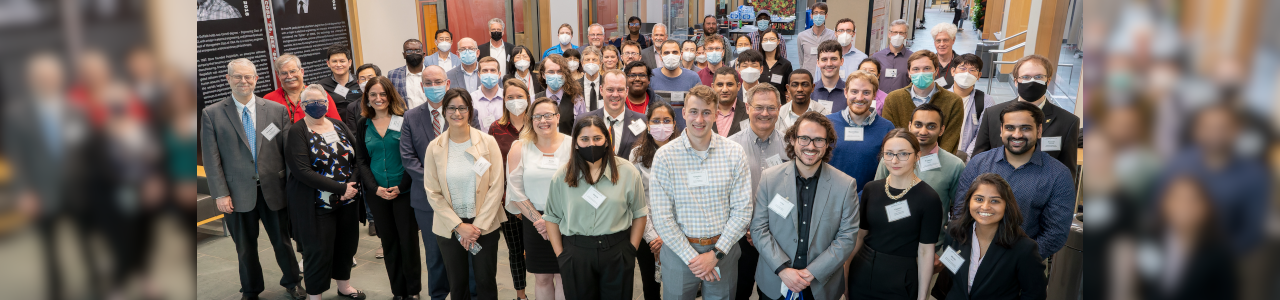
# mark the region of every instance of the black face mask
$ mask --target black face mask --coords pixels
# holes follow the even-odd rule
[[[422,65],[424,58],[423,54],[408,54],[404,56],[407,65],[413,66],[417,66]]]
[[[609,147],[605,145],[594,146],[582,147],[577,149],[578,154],[587,162],[594,162],[598,161],[605,156],[608,151],[610,151]]]
[[[503,36],[503,32],[491,32],[490,35],[491,35],[491,39],[495,41],[500,40]]]
[[[1036,101],[1042,98],[1047,91],[1047,85],[1043,83],[1033,81],[1031,82],[1020,82],[1017,84],[1018,94],[1021,99],[1029,102]]]

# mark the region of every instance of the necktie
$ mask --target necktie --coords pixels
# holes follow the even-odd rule
[[[591,82],[590,89],[589,91],[591,96],[589,99],[591,99],[591,110],[594,110],[593,111],[597,109],[597,96],[596,86],[595,82]]]
[[[433,126],[434,132],[437,136],[440,134],[441,130],[440,122],[439,117],[439,112],[435,110],[431,111],[433,118]]]
[[[248,141],[251,154],[255,163],[255,169],[256,167],[256,131],[254,125],[254,121],[251,115],[247,106],[242,110],[242,115],[241,117],[243,125],[245,131],[245,135]]]
[[[618,130],[617,126],[620,120],[609,118],[610,126],[609,125],[610,135],[610,139],[614,139],[612,138],[618,135],[613,134]],[[612,142],[615,153],[617,152],[617,149],[620,143],[620,141],[614,141]]]

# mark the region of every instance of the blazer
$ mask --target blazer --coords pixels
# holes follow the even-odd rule
[[[472,146],[464,151],[478,160],[484,159],[490,162],[488,169],[481,175],[477,175],[475,199],[476,203],[476,217],[472,223],[484,234],[488,234],[500,228],[500,223],[506,221],[502,199],[505,176],[502,153],[495,139],[475,128],[469,129]],[[447,181],[449,138],[438,138],[431,142],[427,149],[429,158],[423,161],[425,190],[434,211],[434,218],[432,232],[439,236],[450,238],[454,229],[463,222],[453,209]],[[470,170],[472,166],[458,166]]]
[[[467,86],[464,75],[464,69],[460,66],[447,71],[446,74],[447,78],[450,82],[449,88],[462,88],[469,92],[473,92],[479,89],[480,85],[478,63],[477,64],[475,72],[477,78],[474,86]]]
[[[944,243],[959,253],[965,261],[959,268],[957,273],[952,273],[952,286],[947,295],[947,300],[990,299],[1046,299],[1047,280],[1044,275],[1045,266],[1039,252],[1036,242],[1028,237],[1022,237],[1010,248],[1003,247],[992,242],[982,260],[975,275],[972,289],[969,288],[969,271],[972,263],[970,257],[974,240],[970,239],[965,243],[961,244],[948,234]],[[968,235],[972,235],[972,228],[963,231]],[[951,271],[944,266],[945,273]]]
[[[573,101],[566,101],[562,100],[559,104],[558,111],[560,118],[558,126],[558,131],[566,135],[571,135],[573,124],[576,119],[574,115],[574,105]],[[534,99],[540,97],[549,97],[547,91],[540,91]]]
[[[376,200],[389,201],[377,196],[376,192],[379,185],[376,180],[371,169],[372,158],[364,160],[358,167],[358,170],[361,174],[361,183],[366,201],[374,201]],[[349,128],[355,128],[353,135],[355,139],[351,144],[361,153],[369,154],[365,139],[367,135],[366,133],[369,127],[367,123],[367,118],[360,117],[356,122],[356,126]],[[397,186],[401,193],[410,195],[417,194],[421,194],[412,192],[413,180],[405,168],[401,177],[401,181]]]
[[[406,92],[408,87],[406,82],[407,74],[407,66],[401,66],[401,67],[394,69],[387,73],[387,77],[393,84],[396,90],[400,95],[402,99],[407,99],[407,95]],[[413,88],[420,88],[420,83],[413,83]]]
[[[41,112],[37,97],[29,96],[22,100],[12,101],[5,111],[4,148],[13,166],[13,172],[22,176],[12,176],[12,185],[20,191],[30,191],[38,195],[40,202],[40,216],[47,217],[82,209],[86,203],[67,203],[89,198],[85,195],[93,192],[88,188],[66,188],[71,187],[86,187],[91,185],[91,176],[85,172],[87,163],[94,159],[91,154],[101,152],[92,141],[88,122],[81,110],[72,105],[63,104],[57,117],[47,115]],[[211,126],[203,125],[201,137],[206,162],[210,162],[209,156],[212,150],[206,148],[217,146],[204,137],[213,135],[203,134],[203,130]],[[46,135],[45,131],[36,129],[53,129],[53,135]],[[59,128],[47,128],[45,124],[53,124]],[[114,172],[108,171],[106,176],[115,176]],[[209,176],[209,183],[214,182],[214,177]],[[203,114],[201,122],[209,116]],[[206,163],[209,170],[212,164]]]
[[[285,162],[289,169],[289,176],[287,184],[288,200],[290,207],[288,211],[292,224],[293,231],[299,240],[310,240],[320,238],[316,229],[316,207],[315,202],[319,195],[317,190],[338,194],[345,193],[347,185],[335,181],[318,173],[311,169],[311,162],[318,158],[310,150],[310,145],[307,139],[310,130],[303,119],[295,123],[288,129],[288,133],[285,137]],[[353,158],[352,165],[357,168],[352,174],[349,182],[362,182],[363,178],[358,166],[366,164],[367,156],[360,148],[355,148],[356,140],[348,140],[353,146]],[[327,119],[338,126],[338,130],[345,132],[347,137],[354,138],[345,123],[333,118]],[[364,207],[363,198],[356,196],[353,203],[347,204],[357,207]],[[367,218],[366,210],[358,208],[359,220],[363,224]]]
[[[478,58],[488,57],[492,55],[491,54],[492,46],[490,42],[485,42],[479,46],[478,54]],[[495,57],[495,59],[504,62],[510,61],[510,57],[514,50],[514,45],[510,43],[503,42],[504,53],[507,53],[506,57]]]
[[[624,112],[621,126],[623,132],[620,139],[619,146],[616,156],[623,157],[629,157],[635,142],[638,140],[640,134],[644,134],[645,130],[641,130],[638,134],[629,129],[629,125],[638,120],[645,123],[647,129],[647,121],[645,121],[645,115],[630,110],[623,107]],[[605,119],[606,113],[603,108],[591,111],[576,118],[574,122],[587,116],[597,116]],[[605,124],[608,125],[607,119]],[[610,133],[609,137],[613,137]]]
[[[1057,151],[1043,151],[1043,143],[1038,143],[1035,151],[1042,151],[1055,158],[1069,169],[1073,178],[1078,178],[1077,174],[1078,170],[1076,162],[1077,150],[1079,146],[1079,134],[1080,121],[1078,117],[1071,112],[1057,106],[1050,101],[1046,101],[1042,110],[1045,116],[1045,123],[1042,128],[1043,132],[1042,137],[1061,137],[1061,149]],[[1004,145],[1000,135],[1002,121],[1000,117],[1000,112],[1014,101],[1021,101],[1016,99],[988,107],[983,111],[978,132],[975,138],[974,156],[985,151]]]
[[[820,176],[809,226],[808,248],[809,258],[807,268],[816,278],[810,287],[816,299],[835,299],[844,294],[846,282],[842,264],[852,255],[859,226],[859,200],[853,178],[826,163],[822,163]],[[786,296],[780,293],[781,278],[773,272],[794,258],[798,245],[797,241],[799,208],[796,181],[796,160],[765,169],[761,175],[760,185],[754,198],[755,203],[750,228],[755,245],[760,255],[757,264],[755,278],[764,294],[770,298],[775,299]],[[775,195],[780,195],[795,204],[786,218],[768,208]]]
[[[414,187],[420,187],[424,185],[424,171],[423,166],[428,154],[428,146],[437,136],[433,128],[433,120],[429,109],[431,104],[427,103],[406,111],[402,125],[401,132],[400,149],[402,164],[407,174],[412,178]],[[426,194],[422,193],[410,193],[411,207],[427,212],[432,212],[433,209]],[[480,128],[477,120],[473,119],[470,127]],[[442,133],[448,129],[449,125],[446,120],[441,128]]]
[[[727,136],[731,136],[745,128],[749,130],[749,125],[747,121],[749,117],[746,112],[746,105],[743,99],[744,94],[740,90],[738,99],[735,105],[733,123],[732,123]],[[712,127],[713,132],[718,133],[718,126]]]
[[[438,65],[440,61],[437,50],[437,53],[424,57],[424,67],[427,66]],[[453,67],[445,70],[446,72],[461,65],[461,61],[457,54],[449,53],[449,57],[448,59]]]
[[[649,47],[642,50],[641,51],[642,62],[647,65],[651,69],[656,70],[661,66],[661,62],[655,60],[656,51],[654,48],[656,47]],[[660,47],[660,45],[657,46]]]
[[[231,195],[235,212],[248,212],[253,210],[257,202],[257,192],[260,184],[265,202],[271,210],[276,211],[286,208],[284,143],[287,137],[288,128],[292,123],[283,105],[257,97],[248,103],[254,105],[255,135],[247,138],[232,96],[227,96],[223,100],[208,106],[202,112],[201,141],[203,158],[210,195],[216,199]],[[250,152],[248,138],[253,138],[258,152],[256,167],[252,152]],[[273,125],[280,131],[269,139],[262,132]]]

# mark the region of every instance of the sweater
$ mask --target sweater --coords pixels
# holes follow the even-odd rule
[[[854,178],[858,193],[860,194],[864,185],[873,180],[875,176],[884,137],[891,130],[895,128],[893,124],[881,116],[875,116],[875,120],[868,126],[864,127],[864,139],[860,141],[844,141],[844,135],[845,127],[851,126],[842,114],[846,114],[847,110],[827,115],[827,118],[831,121],[836,133],[836,141],[831,159],[829,163],[837,169]]]
[[[963,124],[964,112],[963,100],[957,94],[938,87],[935,82],[934,88],[939,90],[931,98],[929,103],[936,105],[942,110],[944,131],[938,138],[938,143],[943,150],[955,154],[960,141]],[[883,109],[882,116],[891,122],[897,127],[908,128],[913,116],[916,106],[912,100],[911,93],[909,86],[891,92],[887,95]]]

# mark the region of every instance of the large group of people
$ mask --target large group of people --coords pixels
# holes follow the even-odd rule
[[[456,37],[446,28],[434,33],[437,53],[423,53],[423,42],[413,38],[401,44],[405,63],[382,75],[382,67],[367,64],[353,69],[351,52],[338,44],[326,51],[332,76],[307,85],[298,56],[284,54],[273,63],[281,88],[261,97],[253,95],[258,67],[244,57],[227,63],[231,96],[204,109],[201,136],[210,192],[227,218],[239,255],[241,291],[248,300],[264,290],[256,243],[259,221],[265,226],[283,277],[279,282],[293,298],[319,299],[335,279],[338,296],[363,299],[350,276],[362,221],[376,227],[392,293],[398,299],[497,298],[498,239],[504,238],[517,298],[526,299],[526,272],[533,273],[533,292],[537,299],[631,299],[638,265],[644,299],[745,299],[755,293],[762,299],[925,299],[1044,299],[1047,259],[1064,246],[1076,200],[1075,175],[1079,117],[1047,100],[1047,85],[1055,79],[1054,64],[1039,55],[1023,56],[1012,68],[1019,98],[999,104],[974,87],[984,64],[977,55],[954,53],[955,24],[941,24],[929,32],[939,51],[905,49],[909,23],[895,20],[888,29],[888,47],[869,56],[855,48],[856,24],[845,18],[828,27],[825,2],[812,6],[814,26],[796,35],[795,50],[770,26],[735,39],[718,35],[712,15],[705,30],[686,42],[671,39],[662,23],[640,35],[641,19],[628,19],[627,34],[607,42],[599,24],[588,27],[587,45],[573,45],[573,25],[559,25],[555,45],[542,51],[508,43],[502,19],[489,20],[489,37]],[[786,51],[798,51],[799,62],[788,61]],[[303,258],[297,266],[292,240]]]

